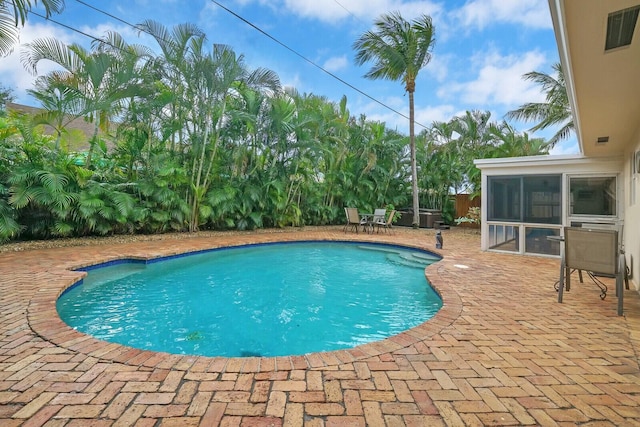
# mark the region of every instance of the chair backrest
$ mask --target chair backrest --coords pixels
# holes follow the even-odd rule
[[[565,256],[565,263],[568,268],[572,268],[606,274],[618,274],[618,231],[614,230],[592,229],[584,227],[564,227]]]
[[[387,217],[386,225],[391,226],[396,212],[396,210],[392,210],[389,214],[388,219]]]
[[[359,223],[360,221],[359,213],[357,208],[345,208],[345,212],[347,217],[347,221],[350,223]]]
[[[624,250],[624,241],[623,236],[624,224],[621,222],[617,222],[615,223],[581,223],[579,227],[595,230],[616,230],[618,233],[618,243],[621,250]]]
[[[375,209],[374,214],[372,220],[372,222],[384,222],[386,213],[386,209],[384,208],[380,208],[382,209]]]

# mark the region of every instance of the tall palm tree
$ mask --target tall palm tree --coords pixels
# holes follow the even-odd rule
[[[4,0],[0,0],[0,57],[5,56],[11,53],[13,47],[18,41],[18,25],[24,25],[26,21],[28,12],[38,4],[38,0]],[[42,0],[42,4],[45,9],[47,19],[52,13],[60,13],[64,8],[64,0]]]
[[[373,66],[364,76],[368,78],[375,79],[401,80],[404,84],[405,89],[409,96],[409,123],[412,178],[413,208],[413,225],[416,229],[419,225],[419,203],[416,152],[414,129],[415,118],[414,103],[414,96],[416,81],[419,71],[431,61],[431,51],[435,42],[435,30],[430,16],[423,15],[410,22],[405,20],[397,11],[389,14],[383,14],[374,24],[375,30],[366,31],[353,45],[356,52],[355,62],[360,65],[370,61],[374,62]]]
[[[560,63],[555,63],[552,67],[555,72],[555,77],[544,73],[535,71],[525,74],[524,78],[539,85],[546,96],[546,101],[538,103],[526,103],[522,105],[517,109],[507,113],[506,118],[510,119],[539,122],[529,130],[533,132],[555,125],[562,125],[556,133],[549,141],[550,149],[557,143],[568,138],[575,129],[568,97],[563,71]]]
[[[187,138],[184,124],[188,122],[188,114],[192,109],[186,95],[188,85],[187,81],[189,73],[191,47],[201,45],[206,39],[205,33],[194,24],[189,23],[179,24],[170,29],[159,22],[152,20],[147,20],[137,25],[140,31],[152,35],[161,51],[160,55],[152,60],[151,67],[157,75],[156,80],[163,82],[172,94],[169,105],[162,108],[164,128],[162,133],[166,133],[169,140],[169,151],[173,153],[180,150],[183,141]]]

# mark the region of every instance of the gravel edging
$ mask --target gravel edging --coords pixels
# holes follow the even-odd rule
[[[273,228],[242,231],[236,230],[214,231],[184,232],[177,232],[161,234],[149,234],[105,236],[95,236],[72,238],[58,238],[54,239],[11,242],[0,244],[0,253],[18,252],[32,250],[80,246],[87,246],[167,240],[176,240],[222,236],[233,234],[265,234],[298,232],[307,231],[311,229],[319,231],[334,231],[343,229],[344,225],[332,225],[328,226],[298,227]],[[443,233],[443,235],[450,233],[476,235],[480,234],[480,230],[463,227],[452,227]],[[410,232],[427,232],[435,234],[437,230],[422,228],[415,230],[409,227],[394,227],[395,231]]]
[[[27,251],[27,250],[48,249],[62,247],[87,246],[102,245],[124,243],[169,240],[178,240],[194,238],[203,238],[228,235],[232,233],[236,234],[241,233],[279,233],[305,230],[305,227],[290,227],[279,229],[265,229],[246,231],[240,231],[236,230],[228,231],[210,231],[188,232],[179,232],[160,234],[146,235],[142,234],[136,235],[95,236],[72,238],[60,238],[45,240],[39,240],[11,242],[0,244],[0,253]],[[332,229],[337,226],[323,228]]]

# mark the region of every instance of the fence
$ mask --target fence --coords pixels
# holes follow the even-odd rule
[[[470,207],[481,207],[481,197],[477,196],[475,198],[471,199],[469,194],[457,194],[451,198],[454,199],[455,207],[455,218],[467,216]],[[462,227],[479,228],[479,224],[461,223],[460,226]]]

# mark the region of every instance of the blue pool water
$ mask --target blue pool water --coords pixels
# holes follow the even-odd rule
[[[90,270],[82,283],[67,290],[57,301],[58,314],[69,326],[100,339],[143,349],[180,354],[235,357],[296,355],[347,348],[385,338],[413,327],[431,318],[442,307],[442,301],[425,279],[424,268],[440,258],[427,252],[386,245],[356,244],[342,242],[298,242],[227,248],[150,263],[123,262]]]

